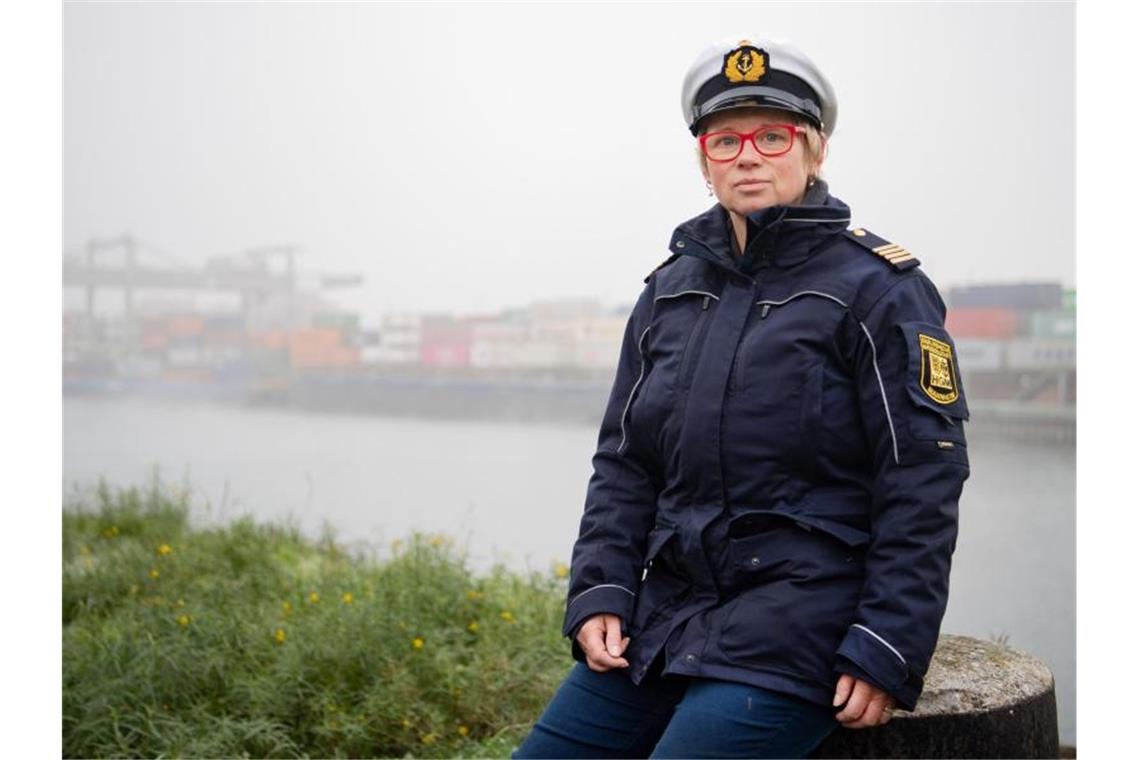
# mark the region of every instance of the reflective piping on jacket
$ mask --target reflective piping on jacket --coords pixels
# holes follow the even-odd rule
[[[617,584],[601,584],[585,590],[576,595],[567,605],[568,608],[574,604],[578,599],[592,591],[604,588],[616,588],[621,590],[632,596],[636,597],[635,593],[624,587]]]
[[[848,305],[838,298],[832,295],[818,291],[812,291],[801,291],[796,293],[781,301],[775,301],[761,300],[756,302],[756,305],[783,305],[798,297],[808,295],[813,295],[823,297],[831,300],[837,303],[843,307],[848,309]]]
[[[804,218],[790,218],[786,217],[781,221],[788,222],[804,222],[827,223],[847,223],[851,221],[851,217],[830,219],[824,218],[820,219]]]
[[[907,664],[905,658],[890,644],[878,635],[865,626],[857,623],[852,625],[852,627],[857,628],[865,632],[881,643],[897,656],[905,667]]]
[[[710,297],[715,300],[719,300],[719,296],[708,292],[697,290],[687,290],[676,293],[660,295],[654,298],[654,302],[661,300],[676,297],[687,294],[696,294]]]
[[[638,339],[638,351],[641,362],[641,366],[637,380],[631,389],[624,408],[622,414],[620,423],[622,432],[622,438],[617,449],[617,453],[621,454],[626,442],[626,434],[625,420],[633,398],[640,383],[644,375],[645,362],[644,353],[642,345],[645,337],[651,326],[647,326]]]
[[[877,351],[872,336],[864,323],[860,320],[859,324],[869,341],[871,346],[873,364],[880,389],[889,428],[891,434],[895,463],[899,465],[899,457],[898,452],[897,439],[891,416],[884,385],[882,380],[877,361]]]

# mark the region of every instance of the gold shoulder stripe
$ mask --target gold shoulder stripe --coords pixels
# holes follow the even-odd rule
[[[856,228],[845,233],[849,240],[868,252],[874,254],[897,270],[902,271],[919,266],[920,262],[911,252],[899,245],[891,242],[863,228]]]

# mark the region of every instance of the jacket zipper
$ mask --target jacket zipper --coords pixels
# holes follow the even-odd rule
[[[706,319],[712,296],[705,294],[700,312],[682,356],[680,371],[680,387],[687,387],[690,381],[690,366],[693,362],[693,355],[699,351],[699,346],[703,341]]]

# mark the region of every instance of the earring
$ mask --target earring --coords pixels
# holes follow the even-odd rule
[[[708,191],[708,194],[710,197],[714,195],[713,190],[713,188],[710,181],[706,181],[706,187]]]

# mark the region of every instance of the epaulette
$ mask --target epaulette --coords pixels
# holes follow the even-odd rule
[[[656,267],[643,279],[646,284],[653,274],[667,266],[680,257],[681,253],[674,253]]]
[[[856,228],[845,232],[845,236],[866,250],[878,256],[889,263],[895,269],[901,271],[918,266],[921,262],[908,251],[900,246],[892,243],[862,228]]]

